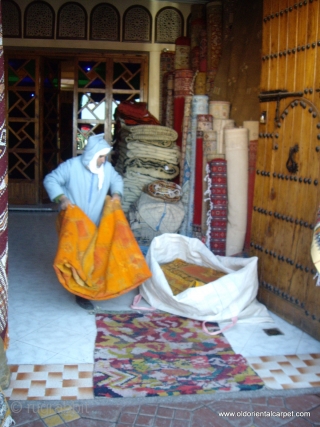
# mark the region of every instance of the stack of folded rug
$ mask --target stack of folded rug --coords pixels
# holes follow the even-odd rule
[[[157,179],[172,180],[179,175],[180,149],[176,143],[178,135],[176,131],[168,127],[157,125],[144,125],[128,126],[122,123],[120,131],[118,135],[118,145],[119,155],[116,166],[116,170],[124,176],[124,193],[122,203],[124,212],[128,212],[129,208],[132,203],[136,202],[140,195],[144,186]]]

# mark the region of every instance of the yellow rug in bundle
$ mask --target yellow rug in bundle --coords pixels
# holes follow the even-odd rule
[[[65,211],[61,211],[58,216],[58,226],[59,238],[58,247],[53,266],[59,281],[67,290],[76,295],[93,300],[104,300],[121,295],[137,287],[152,275],[124,214],[119,201],[113,200],[107,196],[101,221],[98,228],[78,206],[69,206]]]
[[[171,262],[159,265],[163,272],[174,295],[178,294],[189,288],[192,288],[204,285],[214,281],[225,275],[226,273],[221,272],[209,267],[206,267],[186,262],[180,259],[176,259]]]

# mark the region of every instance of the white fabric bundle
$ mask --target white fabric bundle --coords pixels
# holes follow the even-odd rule
[[[228,201],[228,216],[226,246],[226,256],[230,256],[242,252],[245,240],[247,221],[248,185],[248,130],[244,128],[225,129],[225,153],[227,164],[227,179]]]
[[[162,233],[173,233],[177,232],[181,224],[184,217],[184,208],[182,202],[168,203],[160,199],[152,197],[145,193],[142,193],[140,197],[137,205],[139,214],[143,219],[153,230],[158,231]]]
[[[130,205],[127,216],[128,216],[128,222],[138,244],[144,246],[149,246],[154,237],[162,235],[160,231],[156,231],[146,223],[139,213],[138,208],[138,200]]]

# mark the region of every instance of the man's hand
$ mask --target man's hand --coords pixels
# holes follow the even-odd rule
[[[69,205],[72,206],[73,206],[73,205],[69,199],[64,195],[62,195],[59,200],[59,202],[61,210],[66,210]]]
[[[121,202],[121,196],[119,194],[115,193],[114,195],[113,193],[112,200],[112,201],[116,200]]]

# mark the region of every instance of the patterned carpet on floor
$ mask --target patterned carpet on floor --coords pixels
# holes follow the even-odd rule
[[[255,390],[264,387],[264,383],[241,355],[235,354],[227,340],[221,333],[215,336],[210,336],[202,331],[202,322],[181,317],[163,312],[156,311],[147,313],[133,312],[117,312],[96,314],[97,335],[95,344],[93,381],[95,397],[107,397],[111,398],[186,395],[248,390]],[[206,323],[210,330],[218,329],[218,325],[214,323]]]

